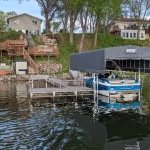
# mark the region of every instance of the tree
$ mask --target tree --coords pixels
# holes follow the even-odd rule
[[[94,41],[94,45],[93,43],[94,48],[96,47],[97,43],[97,38],[99,30],[100,24],[103,23],[104,23],[104,27],[105,26],[107,25],[103,22],[106,22],[107,20],[107,24],[111,22],[110,18],[114,19],[115,14],[119,14],[117,13],[120,12],[120,7],[122,0],[106,0],[108,1],[104,0],[95,0],[91,1],[90,7],[90,11],[91,13],[94,18],[93,20],[95,20],[95,24]]]
[[[16,16],[18,14],[14,11],[10,11],[12,12],[7,12],[6,14],[8,18],[11,17]]]
[[[58,4],[58,16],[60,19],[62,23],[63,27],[63,32],[66,33],[68,29],[69,14],[69,12],[67,8],[65,7],[67,7],[65,3],[64,4],[63,0],[60,0]]]
[[[83,47],[85,36],[85,35],[87,28],[87,24],[89,11],[89,7],[88,4],[89,6],[88,0],[80,1],[82,0],[76,0],[76,3],[74,3],[77,10],[78,8],[79,12],[79,19],[81,26],[82,30],[82,34],[80,42],[79,52],[82,52],[83,51]]]
[[[46,32],[47,33],[51,32],[50,31],[50,23],[54,17],[55,13],[57,10],[57,2],[59,1],[55,0],[36,0],[41,8],[41,13],[45,18]]]
[[[66,7],[65,7],[68,12],[70,21],[70,28],[69,26],[70,30],[70,44],[73,44],[73,34],[75,27],[75,23],[77,19],[78,14],[80,9],[78,7],[77,8],[75,3],[77,2],[73,0],[62,0]]]
[[[80,9],[80,19],[82,30],[82,37],[81,38],[79,51],[80,53],[83,49],[83,45],[86,31],[87,27],[87,21],[89,10],[90,9],[86,6],[82,6]]]
[[[14,30],[11,29],[10,28],[6,34],[6,39],[11,40],[15,40],[19,39],[20,33],[20,31],[18,32]]]
[[[103,15],[101,17],[101,22],[103,33],[106,33],[106,29],[107,31],[108,32],[109,32],[109,28],[108,25],[112,23],[114,21],[121,17],[121,12],[122,14],[121,8],[122,0],[114,0],[112,1],[108,0],[106,4],[107,5],[104,5],[102,12]]]
[[[58,30],[61,24],[61,22],[57,22],[55,20],[52,24],[53,30],[54,32],[58,32]]]
[[[2,11],[0,11],[0,31],[4,31],[6,28],[6,21],[7,15]]]
[[[148,17],[150,14],[150,0],[124,0],[124,4],[126,4],[128,9],[130,13],[130,17],[132,17],[136,19],[138,23],[138,30],[137,39],[141,38],[140,37],[140,28],[146,17]]]

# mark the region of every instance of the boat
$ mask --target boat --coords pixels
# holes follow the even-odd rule
[[[11,73],[8,71],[4,70],[0,70],[0,75],[9,75]]]
[[[91,77],[92,78],[86,78],[85,80],[86,86],[90,88],[94,88],[94,85],[98,93],[98,94],[110,97],[121,98],[121,97],[131,99],[131,98],[134,99],[134,97],[138,96],[138,94],[140,90],[140,84],[138,80],[134,78],[110,78],[112,77],[106,78],[95,79]]]
[[[130,109],[139,109],[141,105],[140,100],[139,102],[139,97],[137,97],[133,100],[132,101],[129,96],[127,99],[127,97],[125,98],[126,100],[125,102],[124,98],[114,98],[109,97],[101,95],[98,95],[98,99],[97,103],[98,107],[104,107],[110,109],[116,110],[125,109],[125,110]]]

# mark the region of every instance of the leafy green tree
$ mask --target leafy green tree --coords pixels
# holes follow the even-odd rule
[[[6,33],[6,39],[9,40],[15,40],[19,39],[20,35],[20,32],[14,31],[16,30],[9,29]]]
[[[94,26],[95,24],[94,31],[94,42],[93,47],[95,48],[97,44],[97,38],[100,26],[100,24],[104,23],[104,26],[106,26],[106,23],[103,22],[107,21],[109,23],[116,18],[117,15],[121,13],[121,6],[120,8],[122,0],[112,0],[114,1],[110,0],[92,0],[94,1],[90,1],[90,3],[89,7],[91,16],[93,17],[95,21]]]
[[[89,12],[89,0],[76,0],[76,2],[74,4],[77,10],[79,10],[79,20],[82,30],[82,34],[80,42],[79,52],[82,52],[83,51],[83,47],[85,36],[85,34],[87,30],[87,24]]]
[[[79,10],[79,8],[77,4],[76,6],[77,1],[71,0],[62,0],[65,5],[65,9],[66,9],[69,15],[69,28],[70,32],[69,30],[70,34],[70,37],[69,41],[70,39],[70,44],[73,44],[73,34],[75,27],[75,23],[76,23],[80,8]]]
[[[52,24],[53,30],[54,32],[58,32],[58,30],[61,24],[62,23],[58,21],[54,21]]]
[[[55,15],[56,10],[57,12],[57,5],[58,7],[57,2],[59,1],[55,0],[36,0],[38,3],[41,9],[41,13],[45,18],[46,33],[49,33],[50,31],[50,27],[51,23],[50,23],[54,17]]]
[[[63,32],[66,33],[68,31],[68,27],[69,15],[69,10],[65,8],[67,7],[65,3],[64,4],[64,0],[59,0],[58,5],[58,10],[57,17],[60,18],[60,19],[62,23],[63,28]]]
[[[4,13],[6,12],[0,11],[0,31],[4,31],[6,28],[6,21],[7,15]]]
[[[7,18],[12,17],[17,15],[18,14],[14,11],[11,11],[6,13],[7,17]]]

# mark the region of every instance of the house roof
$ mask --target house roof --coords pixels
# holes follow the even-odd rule
[[[21,14],[17,15],[7,18],[7,20],[8,20],[12,18],[19,17],[17,16],[27,15],[31,17],[33,17],[37,19],[42,21],[43,20],[39,18],[26,13]]]
[[[121,18],[115,21],[124,22],[137,22],[137,19],[133,18]],[[145,20],[141,19],[140,21],[145,22],[150,22],[150,20]]]

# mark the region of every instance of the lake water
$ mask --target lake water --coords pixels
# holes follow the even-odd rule
[[[144,105],[141,109],[137,110],[124,111],[116,112],[111,112],[105,111],[102,113],[96,114],[93,108],[94,104],[93,100],[86,99],[82,99],[78,100],[78,106],[74,105],[73,101],[74,100],[70,98],[66,99],[65,98],[66,103],[57,105],[54,107],[50,99],[35,99],[31,101],[28,94],[28,88],[27,83],[6,83],[0,82],[0,150],[45,150],[150,150],[150,123],[149,104]],[[64,99],[60,99],[62,102]]]

